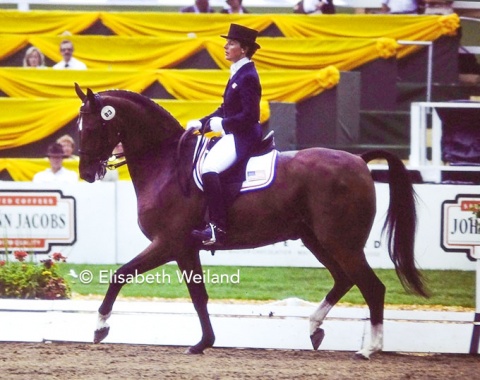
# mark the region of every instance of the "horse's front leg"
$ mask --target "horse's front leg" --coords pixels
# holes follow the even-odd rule
[[[127,279],[155,268],[172,260],[172,257],[165,252],[157,241],[153,241],[148,247],[132,260],[119,268],[112,277],[106,294],[102,303],[98,311],[98,317],[96,329],[94,333],[94,343],[99,343],[107,337],[110,328],[107,321],[111,314],[114,303],[120,291]]]
[[[177,262],[180,270],[185,273],[184,278],[192,280],[186,282],[186,284],[196,311],[200,321],[202,332],[202,338],[197,344],[188,348],[186,352],[188,354],[202,354],[205,349],[213,346],[215,338],[207,307],[208,297],[204,281],[203,273],[198,250],[193,255],[189,256],[185,259],[179,259]],[[202,281],[194,281],[193,279],[201,278],[194,275],[201,275]]]

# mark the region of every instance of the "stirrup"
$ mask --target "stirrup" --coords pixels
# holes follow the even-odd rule
[[[207,246],[215,244],[217,240],[217,228],[215,224],[211,223],[209,223],[207,229],[204,231],[208,230],[209,227],[211,235],[210,239],[202,240],[202,244]]]
[[[201,240],[203,245],[208,246],[212,245],[216,243],[221,243],[222,238],[226,235],[225,231],[219,228],[213,223],[208,223],[205,229],[201,231],[195,229],[192,233],[193,236]]]

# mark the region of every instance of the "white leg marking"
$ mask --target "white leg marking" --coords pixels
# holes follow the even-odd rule
[[[111,313],[106,314],[108,315],[103,315],[99,313],[98,314],[97,326],[96,329],[97,331],[102,329],[103,328],[108,328],[109,326],[106,322],[109,317],[111,316]]]
[[[370,355],[383,349],[383,324],[379,324],[375,325],[371,325],[371,340],[369,345],[365,345],[361,350],[356,353],[357,355],[362,357],[365,359],[369,359]]]
[[[310,317],[310,335],[314,335],[312,334],[320,327],[328,313],[332,308],[333,306],[324,298],[321,302],[319,306],[316,310]]]

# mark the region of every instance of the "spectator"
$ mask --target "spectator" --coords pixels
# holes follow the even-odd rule
[[[180,10],[181,13],[214,13],[215,11],[209,4],[209,0],[195,0],[195,4],[194,5],[185,7]]]
[[[64,69],[83,70],[87,69],[86,65],[82,62],[75,58],[73,56],[74,47],[72,42],[68,40],[63,40],[60,45],[60,51],[64,59],[53,66],[54,69]]]
[[[418,0],[383,0],[382,5],[382,13],[395,14],[418,14]]]
[[[73,138],[69,135],[67,134],[58,138],[56,141],[58,143],[62,146],[64,154],[64,158],[75,159],[79,160],[78,159],[79,157],[73,154],[75,147],[75,142]]]
[[[425,12],[423,12],[427,15],[438,14],[443,14],[445,14],[443,15],[455,13],[454,12],[452,5],[453,1],[451,0],[424,0],[425,6]]]
[[[317,14],[332,14],[336,13],[335,7],[332,0],[301,0],[294,8],[294,13]]]
[[[242,0],[225,0],[228,5],[224,7],[221,11],[222,14],[246,14],[250,12],[246,9],[246,8],[242,6]]]
[[[384,0],[382,3],[382,13],[397,14],[413,14],[418,13],[418,5],[417,0]]]
[[[78,174],[75,172],[67,169],[63,167],[63,163],[64,155],[62,146],[58,143],[53,143],[49,145],[47,152],[47,156],[50,162],[50,167],[42,171],[35,174],[33,178],[33,183],[74,183],[78,182]]]
[[[43,53],[37,48],[33,46],[32,46],[27,49],[23,61],[23,67],[26,67],[41,68],[45,67],[45,59]]]

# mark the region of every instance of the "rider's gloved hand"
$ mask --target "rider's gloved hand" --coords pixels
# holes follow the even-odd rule
[[[221,133],[222,137],[225,133],[225,132],[223,128],[222,121],[223,119],[219,117],[212,117],[210,120],[210,128],[213,132],[217,132]]]
[[[186,130],[193,129],[200,129],[202,126],[202,122],[201,124],[200,120],[192,120],[188,121],[186,126]]]

